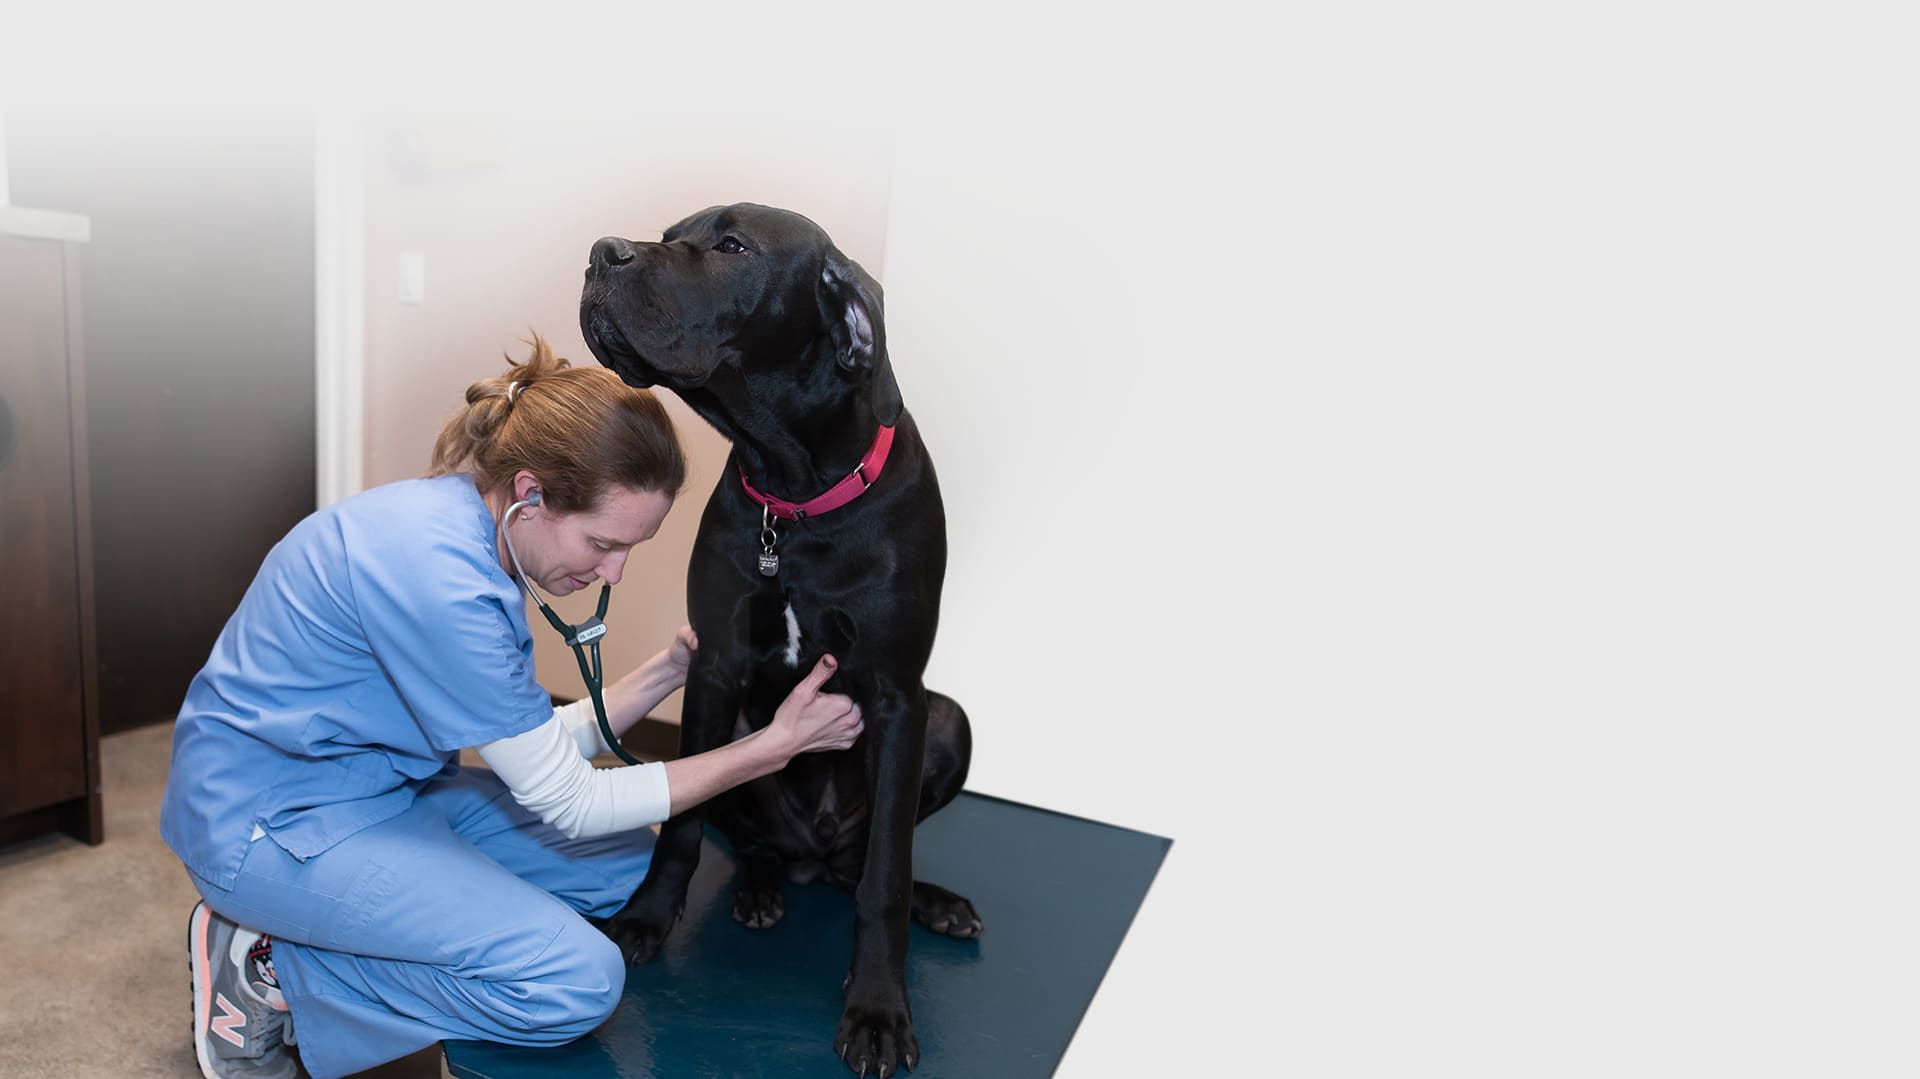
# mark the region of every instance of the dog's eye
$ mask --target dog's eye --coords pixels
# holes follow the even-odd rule
[[[726,253],[739,253],[746,250],[743,244],[733,236],[726,236],[715,246],[714,250]]]

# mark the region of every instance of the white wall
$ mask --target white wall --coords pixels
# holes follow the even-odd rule
[[[1538,1075],[1871,1073],[1910,1070],[1893,1012],[1916,1003],[1896,974],[1920,959],[1911,858],[1913,695],[1914,501],[1916,154],[1897,139],[1913,90],[1897,49],[1858,26],[1787,14],[1729,20],[1692,6],[1562,19],[1521,7],[1280,11],[1264,29],[1187,10],[1161,20],[1034,18],[1009,35],[942,27],[952,63],[933,63],[902,123],[886,278],[895,367],[941,467],[954,545],[933,680],[973,715],[976,788],[1173,836],[1177,843],[1059,1074]]]
[[[5,119],[4,113],[0,113],[0,207],[10,206],[7,159],[6,152]]]

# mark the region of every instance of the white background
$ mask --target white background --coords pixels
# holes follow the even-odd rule
[[[884,280],[903,389],[935,449],[951,514],[952,566],[933,683],[963,699],[979,731],[975,787],[1175,837],[1173,852],[1060,1071],[1074,1077],[1231,1071],[1291,1075],[1911,1075],[1915,1069],[1914,773],[1916,121],[1911,39],[1886,5],[1619,4],[1548,16],[1539,4],[1357,4],[1279,7],[1257,22],[1198,4],[1150,15],[966,5],[910,18],[848,8],[744,12],[697,27],[626,8],[487,18],[465,8],[364,25],[317,14],[270,29],[238,5],[185,36],[190,11],[129,9],[65,60],[83,96],[168,86],[181,98],[294,100],[316,93],[353,106],[633,95],[720,115],[771,94],[817,102],[819,138],[878,119],[898,133]],[[5,33],[0,71],[38,59]]]

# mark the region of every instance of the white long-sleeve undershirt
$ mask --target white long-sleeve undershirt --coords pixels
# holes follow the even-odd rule
[[[557,709],[549,720],[530,731],[476,747],[481,757],[510,790],[518,803],[571,838],[601,835],[648,826],[667,820],[671,808],[665,764],[659,762],[596,770],[587,759],[609,750],[598,730],[590,699],[583,699]]]
[[[611,751],[601,735],[590,698],[583,698],[554,709],[553,718],[561,720],[572,739],[576,742],[583,757],[589,759]]]

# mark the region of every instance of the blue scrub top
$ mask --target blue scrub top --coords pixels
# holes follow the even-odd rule
[[[308,516],[271,550],[188,691],[174,731],[172,764],[161,814],[161,835],[188,868],[203,878],[230,888],[256,827],[295,857],[307,860],[362,829],[402,813],[425,783],[457,770],[458,750],[527,731],[551,717],[551,701],[534,677],[532,642],[520,589],[498,563],[494,521],[469,475],[453,475],[385,484]]]

